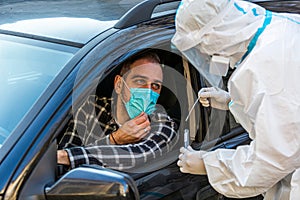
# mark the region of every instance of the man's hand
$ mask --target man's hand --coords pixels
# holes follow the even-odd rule
[[[67,151],[63,150],[58,150],[57,153],[57,163],[60,164],[66,165],[70,165],[70,162]]]
[[[180,167],[180,171],[183,173],[188,173],[192,174],[205,175],[207,174],[206,171],[204,163],[202,157],[202,155],[206,153],[205,151],[194,151],[190,145],[188,148],[181,147],[180,150],[179,161],[178,159],[177,165]]]
[[[150,122],[146,113],[142,112],[140,115],[124,123],[117,131],[112,133],[110,137],[110,140],[112,143],[123,144],[135,143],[139,141],[146,136],[149,132],[151,128],[150,126]]]
[[[202,88],[198,93],[199,100],[201,104],[205,107],[209,107],[207,106],[211,105],[211,107],[223,110],[228,110],[228,103],[230,102],[231,98],[228,92],[224,91],[225,90],[218,89],[214,87],[210,87],[206,88]]]

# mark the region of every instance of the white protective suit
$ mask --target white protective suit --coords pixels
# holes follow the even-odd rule
[[[300,15],[286,14],[281,14],[267,11],[263,8],[249,2],[236,0],[183,0],[177,12],[176,21],[176,32],[172,40],[173,44],[184,54],[191,49],[195,49],[207,55],[221,55],[230,58],[230,66],[237,66],[228,83],[228,89],[232,100],[229,105],[230,110],[236,119],[248,132],[252,141],[250,145],[240,146],[236,150],[222,149],[206,153],[203,157],[209,180],[212,186],[219,192],[229,197],[239,198],[264,194],[265,199],[295,200],[300,199],[300,87],[299,83],[300,75]],[[191,61],[193,57],[187,57]]]

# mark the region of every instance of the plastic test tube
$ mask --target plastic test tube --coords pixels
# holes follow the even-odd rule
[[[186,149],[189,145],[189,129],[184,129],[184,146]]]

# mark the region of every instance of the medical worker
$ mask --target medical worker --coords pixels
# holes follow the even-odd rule
[[[176,32],[172,40],[173,43],[205,77],[211,87],[200,90],[199,97],[204,106],[210,106],[220,109],[229,109],[235,118],[247,131],[252,141],[249,145],[240,146],[236,149],[220,149],[209,152],[192,150],[191,147],[181,149],[178,165],[183,173],[207,174],[210,182],[214,189],[226,196],[236,198],[252,197],[263,193],[265,199],[295,200],[300,199],[300,83],[300,16],[293,14],[281,14],[268,11],[257,5],[249,2],[236,0],[183,0],[177,12],[176,19]],[[228,67],[236,68],[228,82],[228,93],[220,88],[220,78],[225,75]],[[205,59],[210,60],[210,65],[203,64]]]

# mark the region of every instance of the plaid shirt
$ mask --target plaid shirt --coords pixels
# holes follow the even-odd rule
[[[106,98],[104,97],[100,98],[92,94],[83,105],[78,110],[75,114],[74,118],[70,123],[60,142],[59,141],[58,149],[65,149],[68,153],[71,165],[71,168],[77,167],[83,164],[95,164],[119,170],[123,170],[130,169],[134,167],[141,166],[155,158],[161,157],[167,152],[171,151],[172,149],[178,141],[177,126],[173,120],[164,112],[160,111],[163,109],[158,109],[152,113],[149,117],[151,124],[151,130],[147,137],[146,137],[137,143],[124,145],[116,145],[110,144],[109,135],[120,128],[112,116],[112,108],[111,110],[112,99]]]

